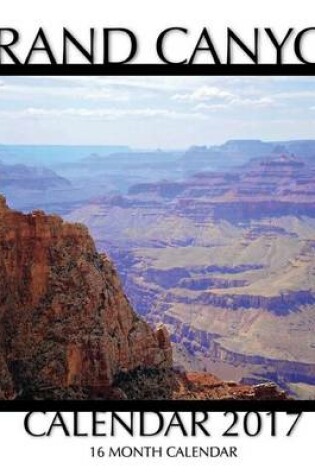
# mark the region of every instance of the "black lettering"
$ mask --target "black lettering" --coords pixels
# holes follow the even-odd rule
[[[113,412],[112,415],[112,420],[111,435],[114,436],[115,434],[115,421],[118,421],[121,426],[123,426],[126,431],[131,435],[133,435],[133,431],[134,413],[132,412],[130,412],[130,426],[126,425],[128,424],[122,420],[117,414],[118,413]]]
[[[247,413],[246,413],[244,417],[244,430],[245,434],[251,437],[257,436],[260,433],[262,425],[261,419],[261,415],[257,412],[252,411]],[[254,423],[254,428],[250,428],[250,426],[249,422],[250,418],[254,419],[254,420],[256,424],[256,428]]]
[[[232,46],[234,43],[238,45],[245,54],[256,64],[258,64],[258,57],[259,53],[258,46],[259,32],[258,28],[254,28],[254,51],[251,51],[245,43],[229,28],[227,30],[227,64],[232,64],[233,61],[232,56],[233,48]]]
[[[51,65],[52,64],[57,64],[57,62],[53,54],[48,41],[44,32],[42,28],[39,28],[38,32],[33,43],[25,61],[25,64],[29,64],[31,61],[32,57],[35,52],[42,52],[46,53],[49,59]],[[42,42],[42,46],[41,46],[37,44],[38,43]]]
[[[19,40],[19,36],[18,32],[14,29],[8,28],[1,28],[0,31],[0,63],[2,63],[2,53],[5,52],[11,59],[15,64],[21,64],[21,62],[17,57],[11,50],[11,47],[16,44]],[[5,44],[3,44],[3,35],[7,33],[11,33],[12,35],[12,40]]]
[[[56,412],[56,414],[54,418],[46,435],[49,436],[50,436],[54,428],[59,427],[61,427],[63,431],[65,436],[70,436],[69,430],[68,429],[66,425],[60,412]]]
[[[76,412],[74,412],[74,420],[73,435],[76,436],[88,436],[88,433],[84,432],[80,432],[79,423],[80,417],[80,413]]]
[[[136,37],[133,32],[127,29],[123,28],[107,28],[103,30],[104,48],[104,64],[124,64],[131,61],[135,55],[137,51],[137,41]],[[118,32],[126,34],[130,38],[131,46],[129,55],[123,60],[114,62],[110,60],[110,44],[111,46],[110,38],[113,32]]]
[[[284,45],[288,39],[291,35],[291,34],[294,30],[293,28],[289,28],[284,38],[280,44],[279,42],[275,36],[271,28],[265,28],[265,30],[275,48],[276,48],[276,55],[277,53],[276,60],[277,64],[282,64],[282,50]]]
[[[98,420],[98,414],[100,414],[100,412],[92,412],[92,435],[95,436],[106,436],[106,433],[98,432],[97,428],[98,428],[99,425],[104,425],[107,423],[103,420]],[[107,414],[104,412],[102,412],[102,414]]]
[[[34,433],[30,428],[30,420],[33,415],[38,413],[30,412],[29,412],[26,416],[24,420],[24,427],[26,432],[30,435],[34,437],[42,437],[46,435],[46,433],[45,432],[39,433]],[[46,414],[46,412],[41,412],[41,414]]]
[[[200,51],[208,51],[211,55],[213,59],[215,64],[221,64],[221,62],[215,48],[211,38],[206,28],[204,28],[197,42],[197,44],[189,61],[189,64],[193,64],[196,56]],[[205,41],[207,45],[208,46],[201,46],[203,42],[204,41]]]
[[[152,432],[149,432],[146,430],[145,423],[146,414],[148,414],[148,412],[141,412],[140,415],[140,436],[154,436],[160,433],[162,430],[164,426],[164,420],[162,415],[158,412],[151,412],[149,413],[154,414],[157,416],[158,420],[158,426],[156,430]]]
[[[169,432],[170,432],[171,428],[176,427],[180,427],[182,435],[184,436],[188,436],[188,434],[182,421],[180,416],[179,416],[178,412],[174,412],[174,413],[168,426],[165,432],[165,436],[168,436]]]
[[[302,40],[304,39],[304,35],[312,31],[315,31],[315,27],[311,27],[303,30],[296,36],[294,47],[296,56],[302,63],[307,64],[315,64],[314,62],[306,60],[304,57],[302,53]]]
[[[209,417],[207,412],[198,413],[194,412],[192,414],[192,436],[196,436],[196,432],[197,426],[206,436],[210,436],[211,435],[208,431],[203,425],[204,423],[208,421]],[[202,416],[202,420],[198,421],[197,418],[197,414],[201,414]]]
[[[79,43],[77,39],[65,28],[63,30],[63,64],[68,64],[68,49],[69,43],[73,45],[89,62],[89,63],[94,64],[94,46],[95,32],[94,28],[90,28],[90,41],[89,50],[83,47],[81,43]]]
[[[234,437],[239,435],[238,432],[238,431],[231,432],[237,424],[239,418],[238,413],[234,412],[225,412],[224,415],[225,417],[230,414],[232,414],[233,420],[231,424],[227,430],[223,433],[223,436],[230,436]]]
[[[170,32],[175,31],[180,31],[186,34],[188,33],[188,30],[184,28],[177,27],[173,27],[165,30],[158,36],[156,46],[157,53],[159,57],[164,63],[169,64],[183,64],[187,63],[187,59],[177,62],[173,62],[166,58],[164,51],[164,42],[165,38]]]

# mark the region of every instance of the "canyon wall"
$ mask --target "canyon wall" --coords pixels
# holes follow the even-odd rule
[[[272,380],[284,387],[293,384],[310,384],[314,395],[315,378],[314,308],[315,302],[314,273],[315,251],[315,171],[313,162],[300,156],[280,152],[255,158],[237,168],[227,167],[219,171],[201,170],[179,182],[173,180],[138,184],[130,187],[129,192],[119,196],[103,196],[74,211],[67,218],[87,224],[95,238],[98,248],[107,250],[116,264],[127,294],[134,308],[152,325],[162,320],[168,327],[175,350],[173,359],[188,370],[208,370],[223,378],[254,380]]]
[[[142,367],[149,368],[169,368],[172,362],[172,354],[167,332],[162,326],[155,332],[133,311],[121,287],[119,279],[111,262],[104,254],[98,254],[85,226],[67,223],[57,216],[49,216],[40,211],[25,215],[11,210],[7,207],[5,199],[1,197],[0,206],[0,398],[30,397],[50,388],[58,388],[53,397],[66,397],[71,387],[74,396],[77,391],[104,390],[111,385],[116,374]]]

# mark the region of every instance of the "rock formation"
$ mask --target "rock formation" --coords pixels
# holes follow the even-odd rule
[[[293,395],[315,395],[315,346],[313,337],[315,329],[314,313],[315,303],[314,271],[315,255],[315,168],[312,159],[279,147],[270,153],[256,142],[230,143],[226,144],[226,151],[242,157],[245,152],[250,159],[252,148],[260,147],[260,156],[234,169],[225,158],[225,169],[210,170],[202,169],[181,181],[161,180],[154,183],[139,183],[129,188],[128,192],[118,196],[107,195],[94,200],[70,214],[67,219],[85,223],[96,240],[97,249],[106,249],[115,262],[125,290],[134,308],[152,325],[162,320],[167,326],[174,346],[174,360],[190,371],[212,371],[223,379],[233,378],[253,383],[271,380]],[[209,159],[207,150],[195,151],[201,161]]]
[[[38,397],[48,391],[54,397],[83,397],[82,391],[106,390],[111,384],[115,375],[142,367],[159,369],[170,367],[172,361],[171,348],[166,330],[161,327],[155,333],[132,309],[122,289],[114,267],[105,255],[98,254],[85,226],[63,222],[58,216],[49,216],[40,211],[25,215],[11,210],[7,207],[5,200],[2,196],[0,202],[0,398]]]
[[[113,397],[119,399],[149,399],[159,400],[164,399],[187,400],[212,400],[221,399],[231,400],[235,399],[240,400],[244,399],[249,400],[283,400],[288,398],[285,392],[280,390],[274,383],[268,383],[256,385],[239,384],[233,381],[223,381],[211,374],[203,373],[189,373],[182,371],[171,369],[155,370],[139,369],[130,373],[120,374],[116,377],[112,393]]]
[[[64,222],[60,217],[47,215],[41,211],[24,214],[9,209],[4,198],[0,195],[0,399],[93,399],[217,399],[282,399],[287,396],[274,386],[264,385],[260,388],[234,383],[224,383],[214,376],[205,374],[188,374],[172,368],[172,352],[169,334],[165,326],[160,324],[155,331],[134,312],[122,290],[121,284],[111,261],[103,254],[98,254],[85,226]]]
[[[17,190],[46,190],[52,188],[68,187],[71,183],[66,179],[60,176],[49,168],[29,166],[22,164],[14,164],[12,165],[4,163],[0,160],[0,184],[1,188],[12,193]]]

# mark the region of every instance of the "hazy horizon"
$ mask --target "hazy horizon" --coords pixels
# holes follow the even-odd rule
[[[209,148],[214,147],[220,147],[231,142],[256,142],[269,143],[302,142],[315,142],[315,138],[307,138],[299,139],[287,138],[271,140],[256,138],[236,138],[232,137],[222,142],[204,143],[196,144],[198,143],[191,143],[186,146],[170,148],[172,147],[157,147],[153,146],[151,147],[133,146],[127,143],[90,143],[92,144],[68,143],[8,143],[0,142],[0,147],[66,147],[73,148],[77,147],[88,148],[121,148],[128,149],[131,151],[160,151],[164,152],[171,151],[175,152],[178,151],[184,151],[193,147],[205,147]]]
[[[271,141],[308,140],[312,137],[315,124],[315,101],[314,78],[309,77],[100,77],[0,77],[0,143],[4,145],[81,146],[111,146],[115,144],[138,149],[185,149],[194,145],[218,145],[230,140],[256,140]]]

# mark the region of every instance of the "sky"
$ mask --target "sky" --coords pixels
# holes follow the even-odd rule
[[[193,145],[207,145],[220,144],[230,139],[289,140],[300,139],[315,139],[315,78],[310,77],[142,77],[0,77],[0,144],[126,145],[137,148],[183,149]]]

